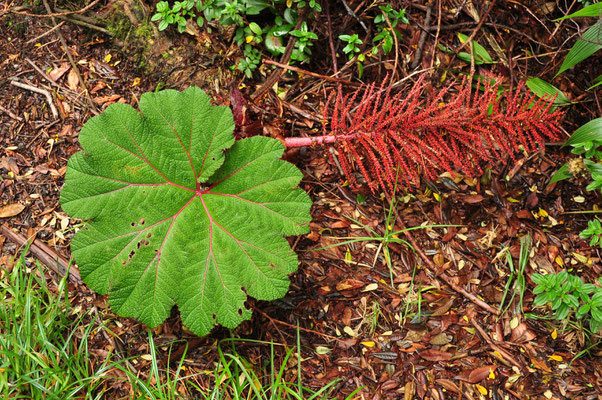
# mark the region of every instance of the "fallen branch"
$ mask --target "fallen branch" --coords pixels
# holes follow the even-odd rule
[[[7,109],[2,106],[0,106],[0,111],[2,111],[8,115],[13,119],[20,122],[23,120],[22,118],[18,116],[8,109]]]
[[[444,272],[440,272],[436,265],[429,259],[406,226],[404,221],[398,213],[396,208],[393,208],[397,222],[415,251],[426,264],[429,269],[434,273],[436,279],[441,279],[455,291],[476,305],[496,316],[500,314],[499,310],[490,306],[489,304],[480,299],[474,294],[467,291],[456,283],[453,278],[448,275]],[[391,198],[388,194],[387,197],[388,200],[392,205]]]
[[[20,88],[28,90],[44,95],[46,98],[52,113],[55,119],[59,118],[59,115],[53,101],[52,97],[48,91],[44,89],[39,88],[20,82],[16,80],[11,80],[11,84]]]
[[[50,18],[64,16],[74,14],[80,14],[85,12],[97,4],[101,0],[95,0],[85,7],[79,10],[73,11],[68,11],[56,13],[42,14],[32,14],[25,11],[11,10],[9,11],[16,14],[25,15],[30,17],[41,18]]]
[[[355,87],[360,87],[361,84],[343,79],[319,74],[306,70],[293,66],[281,63],[267,59],[263,59],[262,62],[265,64],[277,66],[277,67],[301,73],[310,76],[323,79],[330,82],[341,83]]]
[[[507,352],[502,348],[496,344],[479,324],[474,317],[471,317],[470,320],[471,323],[476,329],[492,350],[498,352],[502,358],[516,366],[519,370],[523,371],[525,370],[524,366],[519,363],[512,355]]]
[[[31,244],[29,249],[34,256],[41,262],[48,267],[54,272],[61,277],[67,274],[72,281],[78,284],[83,284],[80,274],[76,267],[72,265],[55,251],[38,239],[35,239]],[[0,233],[8,239],[21,246],[26,245],[29,241],[29,239],[11,230],[7,227],[3,225],[0,228]]]
[[[65,21],[64,21],[43,33],[25,42],[26,44],[30,44],[35,42],[44,37],[55,31],[57,29],[64,25]]]

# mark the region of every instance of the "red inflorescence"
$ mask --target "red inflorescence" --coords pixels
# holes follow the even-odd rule
[[[331,112],[330,133],[336,136],[335,146],[341,166],[351,185],[357,187],[358,183],[352,171],[358,170],[373,193],[379,190],[390,191],[402,187],[409,188],[420,185],[420,175],[432,181],[442,171],[458,171],[470,176],[482,173],[481,164],[497,161],[505,162],[507,154],[515,161],[515,153],[522,149],[532,152],[542,148],[545,140],[559,140],[561,133],[558,124],[563,112],[551,109],[554,99],[549,97],[539,99],[534,95],[522,95],[523,84],[501,97],[500,79],[477,82],[475,90],[471,91],[471,79],[465,79],[460,85],[449,85],[424,100],[422,95],[426,85],[422,76],[404,99],[401,93],[392,94],[390,88],[377,87],[373,84],[366,87],[358,105],[354,101],[360,91],[348,96],[337,95]]]

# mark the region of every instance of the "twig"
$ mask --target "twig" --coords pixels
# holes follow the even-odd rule
[[[89,91],[85,82],[70,52],[65,39],[59,28],[56,32],[60,40],[71,65],[75,72],[80,83],[84,89],[89,106],[92,111],[98,114],[98,110],[95,104],[90,96]],[[51,15],[52,11],[47,1],[48,0],[42,0],[45,7],[49,15]],[[53,15],[51,18],[53,24],[57,26],[56,20]],[[89,7],[95,3],[91,3],[88,7]]]
[[[563,19],[557,24],[553,32],[550,34],[549,39],[550,40],[553,38],[563,24],[565,20],[566,19]],[[565,15],[568,15],[574,5],[576,4],[577,0],[573,0],[572,4],[569,6],[565,13]]]
[[[85,12],[97,4],[101,0],[95,0],[85,7],[79,10],[54,13],[49,12],[48,14],[33,14],[23,11],[11,10],[10,12],[17,14],[24,15],[31,17],[42,18],[51,18],[63,16],[73,14],[80,14]]]
[[[439,39],[441,29],[442,7],[442,3],[441,5],[442,0],[437,0],[438,6],[438,11],[436,31],[432,54],[433,54],[433,57],[431,58],[431,62],[430,66],[433,67],[435,62]]]
[[[58,88],[61,86],[47,76],[35,63],[28,58],[25,58],[25,61],[29,63],[40,75],[52,85]]]
[[[269,319],[273,323],[275,323],[286,326],[290,328],[296,329],[321,336],[330,339],[334,340],[341,343],[344,343],[344,341],[334,336],[318,332],[314,330],[309,329],[298,326],[282,321],[273,318],[259,308],[252,306],[253,310],[261,314],[265,317]]]
[[[284,72],[283,70],[275,70],[255,92],[251,96],[251,100],[255,101],[257,99],[265,95],[274,85],[280,78]],[[297,39],[295,36],[291,36],[288,42],[280,61],[281,63],[286,64],[289,60],[292,54]],[[299,15],[295,29],[300,29],[305,16],[306,8],[304,8]]]
[[[306,70],[293,66],[274,61],[267,59],[263,59],[262,61],[264,64],[273,65],[283,69],[285,69],[301,73],[314,77],[326,80],[327,81],[349,85],[355,87],[361,86],[361,84],[350,81],[344,79],[328,76],[319,74]]]
[[[502,357],[514,365],[522,371],[524,370],[524,366],[517,361],[508,353],[502,348],[495,343],[489,336],[475,319],[474,317],[471,317],[470,320],[471,323],[477,330],[482,337],[488,344],[493,351],[497,351]]]
[[[365,24],[361,21],[355,13],[349,6],[345,0],[341,0],[346,10],[350,16],[357,20],[357,21],[367,34],[369,31]]]
[[[20,123],[23,119],[15,114],[11,111],[7,109],[2,106],[0,106],[0,110],[4,112],[8,115],[13,119],[19,121]]]
[[[57,29],[61,26],[64,25],[65,22],[64,21],[60,23],[52,28],[41,34],[36,37],[25,42],[26,44],[30,44],[35,42],[40,39],[48,35]]]
[[[482,16],[481,16],[477,26],[473,31],[466,41],[459,46],[459,47],[455,49],[456,54],[462,49],[470,42],[472,42],[472,41],[476,35],[483,25],[490,12],[495,4],[497,0],[492,0],[488,8]]]
[[[426,11],[426,15],[424,23],[424,28],[421,33],[414,58],[414,59],[411,65],[412,69],[416,68],[420,62],[422,57],[423,48],[425,43],[427,34],[429,29],[430,22],[432,10],[432,3],[429,3]],[[394,37],[396,35],[393,33]]]
[[[95,25],[85,21],[67,16],[59,16],[58,18],[65,20],[61,23],[61,25],[65,21],[67,21],[77,25],[83,26],[90,29],[95,30],[102,33],[107,35],[108,36],[114,36],[112,32],[107,29],[100,26]]]
[[[72,91],[69,89],[62,86],[48,77],[35,63],[28,58],[25,58],[25,61],[29,63],[44,79],[48,81],[51,85],[56,87],[67,94],[76,96],[74,97],[70,97],[70,100],[76,103],[84,109],[85,109],[86,105],[81,100],[77,98],[81,94]],[[98,115],[98,112],[94,110],[90,110],[93,114]]]
[[[459,293],[472,302],[485,310],[495,315],[499,315],[500,311],[497,309],[492,307],[472,293],[467,291],[454,282],[453,278],[449,276],[444,272],[439,273],[438,269],[435,265],[422,250],[398,213],[396,208],[393,208],[397,222],[415,251],[419,255],[434,274],[437,279],[440,278],[454,290]],[[392,204],[391,197],[387,194],[387,199],[391,205]]]
[[[10,80],[11,84],[18,87],[35,92],[40,94],[45,95],[46,98],[52,113],[55,119],[60,117],[51,97],[50,93],[46,90],[39,88],[20,82],[16,80]]]
[[[63,276],[68,273],[71,280],[78,284],[83,284],[79,272],[74,264],[70,266],[68,262],[55,251],[38,239],[35,239],[31,244],[29,248],[33,255],[58,275]],[[0,233],[13,242],[21,246],[25,245],[30,240],[3,225],[0,228]]]

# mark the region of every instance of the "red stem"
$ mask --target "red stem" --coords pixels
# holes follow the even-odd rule
[[[285,138],[284,141],[285,147],[289,148],[298,147],[310,146],[314,144],[318,144],[317,145],[334,143],[336,138],[335,136],[331,135],[323,135],[325,136],[309,137],[293,137]]]
[[[307,146],[327,144],[331,144],[339,140],[347,140],[352,138],[358,134],[348,134],[346,135],[326,135],[310,137],[290,137],[284,139],[284,144],[286,148],[303,147]]]

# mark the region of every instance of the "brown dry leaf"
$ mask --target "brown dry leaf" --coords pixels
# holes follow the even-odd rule
[[[446,379],[437,379],[435,382],[440,385],[447,390],[450,391],[457,393],[461,393],[459,388],[452,380]]]
[[[336,221],[329,226],[334,229],[345,228],[349,227],[350,225],[348,221]]]
[[[78,86],[79,82],[79,77],[78,79],[77,72],[73,69],[71,69],[67,77],[67,81],[69,89],[73,91],[77,91]]]
[[[431,349],[420,352],[420,356],[425,359],[429,361],[443,361],[448,360],[452,358],[452,354],[447,352]]]
[[[470,195],[458,196],[458,200],[468,204],[476,204],[481,202],[485,199],[482,195],[476,194],[472,194],[474,195]]]
[[[443,315],[447,313],[453,304],[454,300],[455,299],[451,298],[446,303],[434,310],[432,314],[431,313],[431,317]]]
[[[25,208],[25,206],[21,204],[10,204],[0,208],[0,218],[5,218],[15,216],[22,212]]]
[[[534,367],[540,370],[551,373],[552,371],[547,365],[544,361],[536,357],[530,357],[530,359]]]
[[[71,67],[69,63],[64,63],[59,66],[60,67],[55,67],[53,70],[48,73],[49,78],[55,82],[67,72]]]
[[[416,386],[414,382],[415,381],[410,381],[405,384],[404,389],[404,400],[409,400],[413,399],[416,392]]]
[[[512,330],[512,334],[510,340],[510,341],[515,343],[524,342],[528,342],[536,338],[536,334],[531,331],[528,327],[526,323],[522,322],[517,327]]]
[[[111,104],[115,102],[119,99],[121,98],[121,96],[116,94],[115,95],[105,96],[100,96],[93,99],[93,101],[97,104],[102,105],[107,103]]]
[[[336,286],[337,291],[341,291],[360,288],[366,285],[363,281],[361,281],[349,278],[339,282]]]
[[[441,332],[441,333],[433,337],[429,342],[430,344],[440,346],[447,344],[450,342],[450,338],[443,332]]]
[[[472,371],[471,372],[468,377],[468,381],[471,383],[477,383],[487,378],[490,374],[496,370],[497,366],[495,365],[488,365],[481,367],[477,368]]]
[[[17,164],[15,159],[12,157],[3,157],[1,158],[0,159],[0,168],[4,168],[12,172],[15,176],[19,175],[19,168]]]
[[[107,87],[107,84],[103,81],[98,81],[94,87],[90,90],[90,94],[94,94],[99,91]]]

